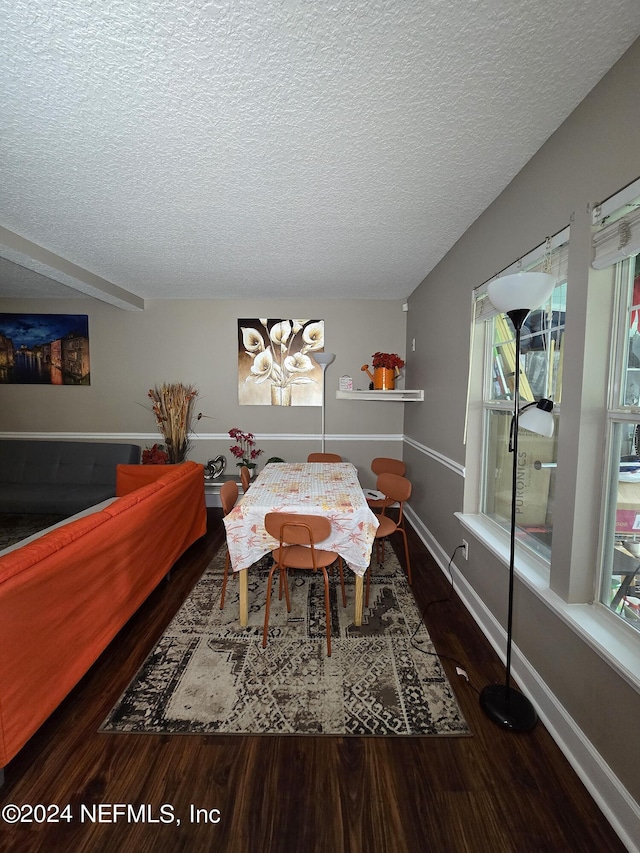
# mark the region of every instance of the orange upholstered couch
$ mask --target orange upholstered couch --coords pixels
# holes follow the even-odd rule
[[[74,686],[183,553],[206,529],[203,466],[191,462],[170,466],[118,465],[116,499],[109,505],[48,532],[29,543],[0,557],[0,768],[4,768]]]

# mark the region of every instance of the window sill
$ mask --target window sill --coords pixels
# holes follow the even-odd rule
[[[486,548],[505,565],[509,566],[510,550],[509,534],[497,524],[484,515],[455,513],[456,517],[465,528],[483,543]],[[521,546],[516,546],[515,560],[514,562],[516,575],[524,580],[529,586],[538,590],[548,589],[549,583],[549,564],[541,557]]]
[[[515,575],[544,602],[546,606],[577,634],[636,691],[640,692],[640,634],[601,604],[568,604],[549,588],[549,567],[543,560],[521,549],[517,549],[514,563]],[[462,526],[478,539],[495,557],[508,566],[509,562],[509,536],[484,516],[473,514],[455,513]]]

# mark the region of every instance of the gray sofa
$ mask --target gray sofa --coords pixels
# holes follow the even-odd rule
[[[0,513],[39,513],[72,515],[115,495],[117,463],[139,464],[142,452],[139,445],[96,442],[0,439]]]

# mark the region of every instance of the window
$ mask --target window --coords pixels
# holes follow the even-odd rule
[[[554,401],[555,432],[551,439],[521,429],[519,436],[516,511],[518,540],[549,562],[551,549],[557,452],[558,412],[562,389],[562,354],[566,305],[566,268],[568,228],[557,239],[549,260],[549,245],[541,246],[525,259],[521,267],[524,271],[538,271],[548,262],[557,281],[553,294],[545,305],[529,314],[521,333],[520,382],[521,405],[547,397]],[[515,370],[515,331],[507,315],[497,315],[491,310],[484,285],[476,294],[477,315],[485,327],[485,361],[483,407],[484,416],[480,511],[499,526],[508,530],[510,525],[513,460],[508,449],[513,410],[513,394]]]
[[[619,307],[611,376],[608,441],[609,473],[605,497],[606,517],[600,590],[600,601],[640,631],[640,320],[640,255],[617,264],[616,279]]]

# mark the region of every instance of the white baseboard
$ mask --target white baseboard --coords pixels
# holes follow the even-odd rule
[[[541,720],[568,761],[623,843],[631,853],[640,853],[640,806],[632,797],[576,723],[518,648],[514,645],[512,649],[512,671],[515,679],[535,706]],[[506,633],[452,561],[450,569],[456,592],[503,662],[505,658]],[[447,568],[450,563],[450,556],[443,549],[427,527],[410,507],[405,505],[406,517],[443,572],[448,576]]]

